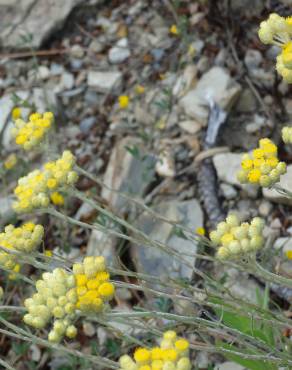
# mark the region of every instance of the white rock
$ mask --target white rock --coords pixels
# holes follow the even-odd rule
[[[237,194],[236,190],[231,185],[222,183],[220,186],[220,188],[224,196],[227,200],[230,200],[236,198]]]
[[[237,176],[237,172],[241,169],[241,165],[242,157],[243,153],[222,153],[216,154],[213,158],[213,162],[216,169],[217,175],[220,180],[226,183],[237,186],[244,190],[250,197],[256,197],[258,192],[258,188],[259,187],[247,184],[242,184],[238,181]]]
[[[191,134],[195,134],[199,132],[202,128],[202,124],[194,120],[185,120],[178,123],[179,127],[180,127],[185,131]]]
[[[49,78],[50,76],[50,70],[47,66],[43,65],[40,65],[37,70],[37,77],[38,79],[45,80]]]
[[[84,51],[83,47],[78,44],[76,44],[71,47],[70,52],[71,56],[75,58],[80,59],[84,56]]]
[[[190,88],[194,87],[195,83],[196,83],[197,69],[195,65],[188,65],[185,69],[182,75],[178,77],[173,88],[172,92],[174,96],[181,97],[187,93],[190,89]]]
[[[107,71],[103,72],[99,71],[89,71],[88,73],[87,82],[89,86],[94,88],[98,91],[103,92],[101,93],[106,93],[110,91],[114,88],[119,88],[121,82],[122,76],[121,72],[117,71]]]
[[[95,52],[93,53],[98,53],[102,51],[104,48],[104,44],[98,40],[92,40],[88,47],[90,51]]]
[[[217,365],[214,368],[214,370],[244,370],[246,369],[242,366],[236,363],[232,362],[224,362],[224,363]]]
[[[29,349],[31,353],[31,359],[35,362],[39,362],[41,358],[41,351],[39,347],[35,344],[31,344],[29,348]]]
[[[78,220],[82,220],[82,219],[87,217],[89,215],[94,211],[94,207],[93,207],[89,204],[85,202],[79,207],[79,208],[74,217],[74,218]]]
[[[128,40],[127,38],[123,38],[119,40],[116,45],[109,50],[108,56],[110,63],[115,64],[123,63],[126,59],[130,57],[130,51],[128,47]]]
[[[92,337],[94,336],[96,332],[95,328],[93,324],[89,322],[85,322],[84,324],[83,322],[83,330],[84,334],[88,337]]]
[[[32,100],[36,107],[38,112],[44,112],[49,109],[47,108],[50,107],[56,107],[57,103],[56,96],[53,90],[49,89],[45,91],[43,88],[34,88],[32,94]]]
[[[254,49],[248,49],[246,52],[244,59],[245,64],[248,69],[253,69],[259,67],[263,59],[262,55],[258,50]]]
[[[264,197],[272,201],[273,202],[287,204],[292,204],[292,199],[288,198],[283,195],[282,195],[275,190],[266,188],[265,189],[264,187],[263,192]],[[281,176],[279,185],[283,188],[292,191],[292,165],[288,165],[287,168],[287,173]]]
[[[165,151],[159,157],[158,161],[156,162],[155,169],[158,174],[163,177],[174,177],[175,175],[175,165],[174,161],[169,152]]]
[[[39,48],[43,42],[45,40],[51,35],[54,30],[61,28],[67,17],[75,6],[82,2],[79,0],[64,0],[60,1],[56,0],[40,0],[36,1],[32,0],[19,0],[10,2],[11,7],[8,12],[0,8],[0,39],[2,47],[13,47],[14,49],[33,48]],[[21,42],[23,35],[31,35],[33,36],[30,42]]]
[[[269,202],[265,200],[264,200],[260,203],[259,208],[259,214],[264,217],[267,217],[271,212],[273,208],[272,204]]]
[[[75,83],[73,74],[69,73],[70,72],[66,72],[62,74],[61,77],[59,84],[56,87],[55,92],[60,92],[66,90],[70,90],[74,87],[74,83]]]
[[[208,352],[200,351],[197,354],[195,361],[196,365],[197,365],[198,369],[200,369],[204,370],[208,368],[210,361],[209,357],[209,353]]]
[[[184,110],[187,115],[197,120],[203,124],[207,123],[209,109],[208,108],[208,99],[214,99],[222,108],[226,110],[230,109],[238,96],[241,89],[240,85],[232,79],[225,69],[216,66],[212,68],[206,73],[201,78],[194,89],[188,92],[179,102],[179,104]]]

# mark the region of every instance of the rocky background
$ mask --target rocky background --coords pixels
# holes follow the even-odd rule
[[[288,205],[278,193],[239,184],[236,178],[242,153],[255,147],[259,138],[267,136],[279,144],[281,126],[290,122],[292,114],[291,88],[278,77],[274,69],[277,48],[263,46],[256,35],[259,23],[271,10],[287,16],[291,13],[291,1],[237,0],[224,1],[114,0],[0,0],[0,140],[2,161],[11,153],[18,153],[19,162],[8,183],[1,182],[0,197],[0,226],[16,218],[11,209],[11,194],[17,178],[27,172],[25,161],[38,167],[42,155],[29,153],[25,159],[10,138],[11,113],[13,106],[32,106],[41,111],[51,108],[56,114],[56,133],[51,147],[68,148],[78,157],[78,164],[102,180],[106,186],[98,186],[82,178],[77,188],[91,193],[113,212],[126,218],[149,235],[179,251],[194,251],[195,245],[175,233],[170,225],[154,222],[150,216],[129,206],[125,199],[108,190],[107,186],[130,194],[153,208],[164,216],[196,231],[200,227],[211,230],[210,216],[200,190],[200,166],[204,157],[211,159],[216,173],[214,187],[223,212],[236,211],[244,218],[260,215],[267,220],[265,232],[279,251],[279,272],[292,277],[292,262],[281,263],[281,254],[292,249],[292,220]],[[116,239],[96,231],[91,233],[78,229],[61,229],[51,219],[46,242],[48,248],[73,258],[83,254],[104,255],[115,268],[124,265],[139,272],[190,279],[194,279],[190,270],[182,264],[173,263],[172,259],[158,250],[154,252]],[[49,353],[35,345],[8,344],[1,336],[1,351],[17,369],[83,369],[83,365],[57,353]],[[101,328],[85,322],[83,326],[82,349],[90,353],[96,346],[114,358],[119,351],[114,340]],[[259,282],[231,268],[216,272],[225,276],[226,283],[233,293],[255,302],[256,287],[261,288]],[[208,151],[204,146],[212,101],[226,114],[214,147]],[[194,363],[198,369],[243,370],[241,366],[225,361],[221,357],[199,352]],[[69,204],[67,211],[78,220],[92,221],[99,217],[93,209],[77,201]],[[117,303],[121,309],[131,310],[134,302],[148,298],[151,305],[168,303],[154,302],[149,297],[135,296],[128,290],[119,289]],[[292,189],[292,164],[281,180],[284,187]],[[288,163],[292,163],[292,152],[280,145],[280,157]],[[122,94],[129,97],[129,105],[121,110],[118,99]],[[116,331],[133,332],[131,326],[115,326]],[[194,307],[177,307],[182,310],[196,312]],[[15,295],[21,301],[21,294],[16,283]],[[212,269],[212,265],[199,267]]]

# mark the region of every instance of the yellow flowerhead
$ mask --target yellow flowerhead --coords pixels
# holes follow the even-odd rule
[[[281,175],[286,172],[286,167],[284,162],[279,162],[277,155],[277,147],[269,138],[264,138],[259,141],[259,147],[253,150],[251,155],[247,154],[243,156],[241,165],[242,169],[238,172],[237,177],[241,183],[245,183],[258,184],[264,187],[268,187],[279,181]],[[287,137],[287,129],[285,133]]]
[[[120,96],[119,97],[119,107],[122,109],[126,109],[128,107],[129,103],[129,97],[126,95],[122,95]]]

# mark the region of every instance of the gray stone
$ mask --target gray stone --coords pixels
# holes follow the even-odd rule
[[[124,301],[129,300],[133,297],[132,296],[131,290],[130,290],[126,288],[117,288],[115,294],[115,296],[119,299]]]
[[[36,107],[36,110],[40,112],[44,112],[49,110],[53,110],[54,111],[57,106],[57,102],[55,93],[50,89],[47,90],[42,88],[34,88],[32,93],[32,97],[31,98]]]
[[[11,2],[8,7],[0,3],[0,39],[3,47],[12,47],[18,49],[29,48],[33,47],[38,49],[46,39],[56,30],[61,28],[67,17],[75,6],[81,3],[82,0],[37,0],[19,0],[16,2]],[[23,37],[30,38],[27,43],[23,38]]]
[[[104,176],[104,186],[102,190],[101,195],[108,203],[114,212],[120,214],[130,210],[129,201],[115,192],[108,189],[112,189],[138,197],[142,196],[149,183],[153,179],[154,173],[154,158],[147,156],[143,148],[142,143],[138,138],[127,137],[118,142],[113,150]],[[91,233],[87,248],[87,255],[101,255],[105,257],[109,266],[118,267],[119,263],[116,252],[115,247],[117,243],[117,238],[101,231],[95,230]],[[106,220],[108,229],[113,229],[117,231],[122,231],[110,220]],[[130,153],[127,149],[139,148],[139,155],[135,156]]]
[[[202,124],[194,120],[185,120],[178,123],[179,127],[185,131],[191,134],[195,134],[199,132],[202,128]]]
[[[119,267],[119,263],[116,252],[115,248],[117,241],[116,237],[103,232],[98,230],[93,230],[89,239],[86,252],[86,256],[102,256],[107,260],[107,265],[115,268]],[[109,222],[107,226],[111,229],[117,229],[115,225]]]
[[[237,192],[234,187],[228,184],[221,183],[220,188],[225,198],[225,199],[230,200],[236,198],[237,194]]]
[[[74,84],[75,83],[73,74],[69,73],[70,72],[66,72],[62,74],[61,77],[59,84],[56,86],[55,91],[56,92],[60,92],[66,90],[70,90],[73,88]]]
[[[222,265],[217,265],[215,269],[216,275],[218,279],[224,277],[224,286],[231,292],[229,293],[236,297],[255,304],[258,302],[257,293],[258,288],[261,292],[263,290],[258,283],[254,280],[250,278],[248,273],[242,272],[235,268],[228,268]]]
[[[236,363],[227,361],[221,364],[216,365],[214,368],[214,370],[245,370],[246,368]]]
[[[79,208],[74,217],[74,218],[78,220],[82,220],[84,218],[88,217],[94,210],[94,208],[89,204],[85,202],[79,207]]]
[[[263,59],[262,55],[258,50],[254,49],[248,49],[246,52],[244,59],[245,64],[247,68],[251,70],[255,68],[259,67]]]
[[[248,123],[246,126],[246,131],[251,134],[259,132],[260,129],[266,126],[267,122],[266,123],[266,118],[257,114],[255,114],[253,118],[253,122]]]
[[[127,193],[134,196],[142,196],[149,183],[153,180],[155,160],[152,156],[146,154],[141,141],[139,139],[132,137],[126,137],[118,142],[112,152],[104,177],[104,181],[105,185],[112,189]],[[111,208],[120,211],[128,207],[129,202],[118,194],[104,187],[102,190],[101,196],[110,204]],[[136,154],[131,154],[130,151],[136,152]]]
[[[84,51],[83,47],[78,44],[76,44],[72,46],[70,50],[70,54],[75,58],[80,59],[84,56]]]
[[[285,196],[279,193],[275,190],[273,189],[265,188],[264,187],[263,192],[264,197],[273,202],[285,204],[292,204],[292,199]],[[282,188],[292,191],[292,165],[288,165],[287,168],[287,173],[281,176],[279,184]]]
[[[270,60],[275,61],[276,57],[281,53],[281,48],[275,45],[271,45],[273,46],[269,47],[265,53],[266,57]]]
[[[92,51],[94,53],[100,53],[104,48],[104,44],[98,40],[92,40],[88,47],[90,51]]]
[[[173,158],[170,152],[168,151],[163,151],[165,152],[161,153],[155,165],[155,169],[158,174],[163,177],[174,177],[175,175],[175,163]]]
[[[172,91],[173,95],[178,96],[176,97],[181,97],[187,93],[191,88],[195,86],[197,74],[197,69],[195,65],[188,65],[184,70],[183,74],[177,78]]]
[[[264,200],[260,203],[259,208],[259,214],[264,217],[267,217],[271,212],[273,208],[273,205],[269,202],[265,200]]]
[[[208,368],[210,361],[209,356],[209,352],[199,351],[196,356],[195,362],[198,369],[200,369],[204,370]]]
[[[186,114],[203,124],[207,123],[208,114],[209,110],[208,105],[209,100],[212,99],[220,105],[225,110],[229,110],[236,100],[241,89],[240,85],[232,79],[226,70],[220,67],[213,67],[207,72],[201,78],[194,89],[190,91],[179,101],[179,105],[183,108]]]
[[[192,279],[193,269],[186,264],[183,260],[187,261],[190,266],[194,266],[196,259],[194,255],[197,250],[197,243],[188,240],[175,233],[172,225],[156,219],[150,214],[145,212],[138,219],[135,226],[149,236],[150,239],[156,240],[168,246],[169,249],[179,253],[181,257],[179,260],[173,256],[157,247],[153,247],[142,245],[132,245],[131,250],[132,257],[138,271],[142,273],[159,276],[161,279],[166,278],[181,278]],[[159,204],[154,209],[157,213],[168,219],[175,221],[194,230],[203,226],[203,213],[198,201],[195,199],[184,201],[173,200]]]
[[[98,91],[103,93],[107,93],[109,92],[114,88],[119,88],[122,79],[122,75],[121,72],[117,71],[107,71],[103,72],[99,71],[94,71],[92,70],[88,72],[87,81],[87,82],[89,86],[94,88]]]
[[[80,123],[80,128],[81,132],[86,133],[88,133],[95,124],[96,122],[96,117],[92,116],[91,117],[87,117],[83,119]]]
[[[49,78],[50,76],[50,70],[47,66],[43,65],[40,65],[37,70],[36,74],[38,79],[45,80]]]
[[[258,187],[256,186],[246,184],[242,184],[238,181],[237,176],[237,172],[241,169],[241,165],[242,157],[243,153],[222,153],[216,154],[213,158],[213,162],[216,169],[217,175],[220,180],[231,185],[235,185],[242,189],[251,197],[256,197],[258,192]]]
[[[108,54],[109,62],[113,64],[117,64],[122,63],[127,59],[129,58],[131,54],[129,49],[128,46],[128,40],[127,38],[123,38],[119,40],[115,46],[110,49]]]
[[[7,224],[12,218],[15,214],[12,208],[13,198],[11,197],[1,197],[0,200],[0,224],[1,228]]]
[[[51,76],[58,76],[63,74],[64,73],[64,69],[63,65],[58,64],[56,63],[52,63],[50,66],[50,72]]]
[[[245,88],[240,95],[240,96],[236,105],[236,110],[243,113],[254,112],[257,106],[257,102],[255,97],[251,90],[247,88]]]
[[[93,337],[95,335],[96,331],[96,330],[93,324],[89,322],[84,322],[83,325],[83,330],[84,334],[88,337]]]

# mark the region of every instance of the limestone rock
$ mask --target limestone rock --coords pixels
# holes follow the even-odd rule
[[[142,143],[139,139],[132,137],[126,137],[117,143],[117,144],[113,150],[104,176],[104,181],[105,185],[113,189],[135,196],[142,196],[142,195],[152,179],[154,175],[154,167],[155,161],[153,157],[145,153]],[[101,194],[104,199],[106,199],[111,206],[111,208],[119,212],[127,206],[128,201],[114,192],[104,187]]]
[[[139,272],[158,276],[162,279],[170,276],[172,278],[182,278],[191,279],[192,275],[192,269],[185,263],[166,252],[162,251],[161,249],[143,245],[132,245],[131,253],[137,269]],[[170,224],[158,220],[145,211],[137,220],[136,227],[141,230],[154,240],[160,241],[173,250],[181,254],[182,259],[185,259],[192,267],[195,263],[195,256],[185,256],[182,254],[195,254],[197,250],[197,244],[182,237],[178,234],[174,234],[174,227]],[[155,211],[168,219],[170,219],[194,230],[203,226],[203,213],[198,201],[195,199],[184,201],[180,201],[174,200],[162,203],[155,207]]]
[[[0,6],[0,40],[3,47],[11,47],[17,49],[29,48],[33,47],[38,49],[42,44],[55,30],[60,29],[68,16],[74,7],[82,2],[82,0],[36,0],[20,0],[5,2],[1,1]],[[30,42],[25,42],[24,37],[30,38]]]
[[[121,82],[122,76],[121,72],[117,71],[94,71],[92,70],[88,72],[87,80],[88,86],[94,88],[98,91],[102,93],[106,93],[110,91],[114,88],[119,88]]]
[[[109,50],[108,56],[110,63],[115,64],[123,63],[126,59],[130,57],[130,51],[128,47],[128,40],[127,38],[123,38],[119,40],[116,45]]]
[[[225,110],[229,110],[236,100],[241,89],[240,85],[232,79],[228,73],[224,68],[215,66],[202,76],[194,89],[189,91],[180,101],[179,104],[184,110],[187,115],[203,124],[207,124],[208,112],[208,99],[213,99]]]

